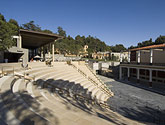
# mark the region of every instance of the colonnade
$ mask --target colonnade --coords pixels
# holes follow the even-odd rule
[[[137,83],[141,82],[140,81],[140,69],[144,69],[149,71],[149,81],[148,81],[150,86],[152,87],[153,77],[152,72],[153,74],[153,69],[139,68],[141,67],[129,67],[123,66],[125,67],[120,66],[119,79],[122,80],[123,78],[123,68],[126,68],[127,70],[127,75],[128,81],[130,81],[130,77],[131,77],[130,73],[130,69],[133,68],[131,69],[136,69],[136,75]],[[156,73],[160,70],[156,70],[154,69],[156,72]]]

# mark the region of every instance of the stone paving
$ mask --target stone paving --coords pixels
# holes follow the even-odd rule
[[[110,88],[115,95],[107,101],[113,111],[117,112],[122,115],[128,118],[142,122],[146,124],[156,124],[165,125],[165,96],[148,90],[131,85],[131,83],[115,81],[113,79],[107,78],[103,76],[100,76],[100,77]]]

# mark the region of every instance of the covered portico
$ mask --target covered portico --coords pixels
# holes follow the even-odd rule
[[[62,37],[57,35],[57,34],[44,33],[44,32],[33,31],[21,29],[19,31],[19,36],[14,36],[12,37],[17,39],[17,47],[14,47],[14,50],[17,50],[16,53],[19,52],[20,49],[23,49],[28,50],[27,54],[24,53],[23,56],[26,55],[26,57],[21,59],[26,63],[36,56],[37,55],[41,55],[39,56],[43,55],[43,60],[45,60],[45,55],[47,52],[50,56],[51,50],[52,52],[52,60],[54,63],[54,42],[60,39],[62,39]],[[18,58],[17,60],[19,60]],[[28,61],[25,61],[26,60]]]

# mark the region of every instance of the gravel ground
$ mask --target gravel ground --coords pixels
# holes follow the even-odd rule
[[[142,88],[131,85],[133,83],[130,83],[114,81],[112,79],[101,76],[100,77],[114,93],[115,94],[114,97],[110,98],[108,101],[108,103],[113,111],[117,112],[124,116],[128,118],[142,122],[148,124],[156,124],[165,125],[165,96],[163,95],[158,94],[154,92],[149,91]]]

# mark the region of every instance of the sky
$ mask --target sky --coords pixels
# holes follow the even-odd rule
[[[154,40],[161,35],[165,35],[165,6],[165,0],[0,0],[0,13],[4,15],[7,20],[12,18],[18,21],[19,25],[27,23],[32,20],[37,24],[44,29],[48,29],[56,33],[57,31],[57,27],[60,26],[66,31],[67,35],[74,37],[78,35],[85,36],[92,35],[90,36],[96,37],[103,41],[108,45],[122,44],[126,47],[133,45],[137,45],[137,43],[147,40],[151,38]]]

